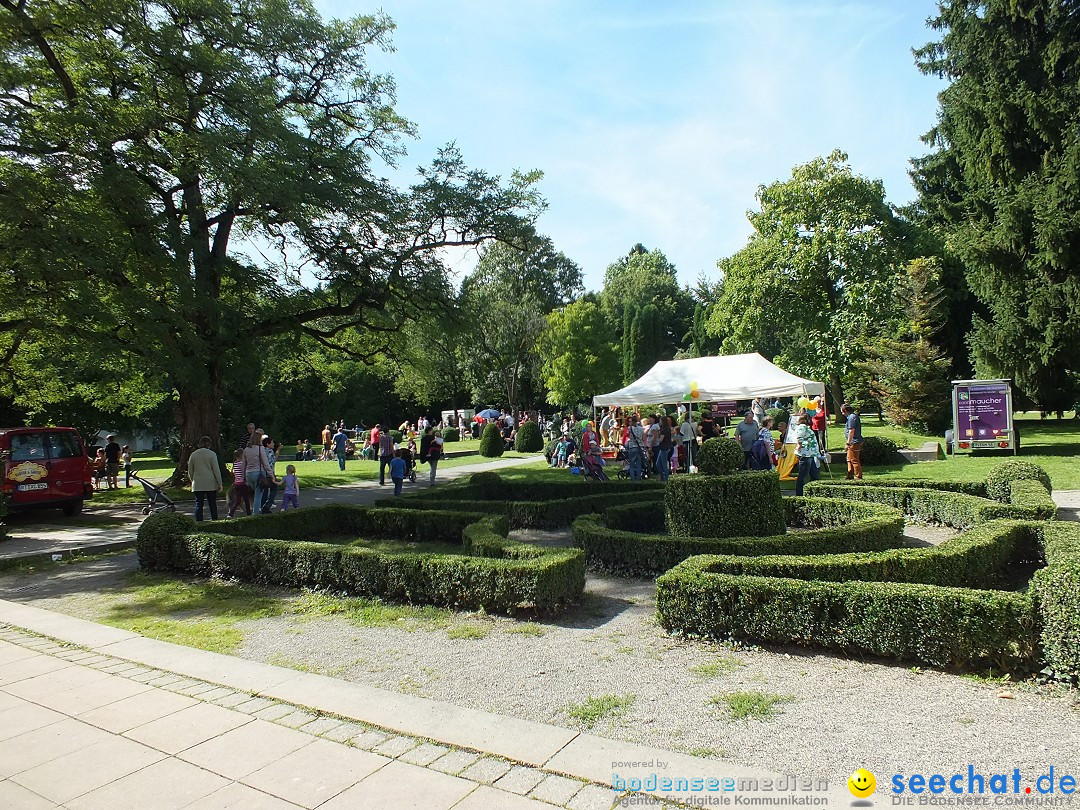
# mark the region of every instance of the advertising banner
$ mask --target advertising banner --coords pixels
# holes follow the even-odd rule
[[[970,452],[974,450],[1016,450],[1017,446],[1012,417],[1011,386],[1008,380],[956,381],[953,388],[954,438],[956,452]]]

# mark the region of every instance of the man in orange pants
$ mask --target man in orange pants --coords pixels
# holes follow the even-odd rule
[[[845,403],[840,409],[846,418],[845,431],[845,442],[847,454],[847,470],[846,479],[862,480],[863,476],[860,456],[863,439],[861,428],[861,420],[859,415],[850,405]]]

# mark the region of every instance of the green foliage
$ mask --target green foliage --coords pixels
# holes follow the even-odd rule
[[[701,446],[697,456],[697,467],[702,474],[709,475],[729,475],[743,469],[745,461],[744,455],[739,442],[728,438],[712,438],[704,442]]]
[[[483,499],[501,499],[505,497],[509,488],[507,483],[498,472],[490,471],[475,472],[470,476],[468,490],[478,492]]]
[[[492,458],[501,456],[505,450],[505,442],[502,436],[498,424],[490,422],[485,425],[480,439],[479,452],[481,456]]]
[[[538,340],[538,350],[541,360],[541,376],[547,391],[547,402],[562,406],[570,406],[620,386],[619,357],[611,340],[611,333],[598,305],[591,300],[583,299],[572,302],[562,309],[551,312],[547,317],[546,325]]]
[[[674,477],[666,484],[664,499],[666,526],[670,535],[681,537],[718,537],[766,536],[783,534],[785,530],[784,508],[778,476],[771,472],[746,473],[725,476],[691,475]]]
[[[726,706],[732,719],[737,720],[755,719],[764,720],[772,718],[776,713],[779,706],[794,699],[791,695],[781,695],[755,690],[753,691],[738,691],[722,695],[715,696],[709,701],[713,704]]]
[[[895,548],[903,545],[903,515],[897,510],[877,505],[822,498],[784,498],[781,514],[787,524],[805,531],[764,537],[675,537],[663,532],[661,505],[644,504],[611,507],[603,511],[603,517],[584,516],[573,523],[574,544],[584,550],[590,567],[627,575],[656,575],[695,555],[708,554],[736,555],[751,558],[757,555],[822,554],[855,551],[864,552]]]
[[[1012,482],[1019,480],[1034,480],[1040,482],[1047,492],[1052,492],[1052,485],[1048,474],[1039,465],[1018,459],[1010,459],[995,466],[988,472],[986,480],[987,496],[1003,503],[1011,502],[1012,488]]]
[[[534,421],[530,419],[521,424],[518,429],[515,439],[514,449],[518,452],[529,453],[538,452],[544,449],[544,440],[538,424]]]
[[[782,424],[790,424],[791,414],[788,408],[784,407],[778,408],[770,408],[766,409],[766,414],[772,421],[774,432]]]
[[[748,215],[754,230],[746,247],[718,263],[724,284],[710,311],[709,331],[722,341],[721,350],[726,353],[758,351],[788,370],[812,379],[827,380],[834,399],[843,400],[841,377],[862,358],[867,341],[898,316],[898,303],[894,294],[895,281],[912,245],[906,227],[886,201],[883,183],[854,174],[845,153],[839,150],[793,169],[791,178],[758,188],[759,210]]]
[[[291,518],[301,510],[219,525],[216,533],[200,533],[192,522],[146,520],[140,530],[137,545],[141,566],[151,570],[175,570],[198,576],[213,576],[291,587],[323,588],[346,593],[471,610],[512,613],[524,608],[550,614],[578,598],[584,587],[584,555],[579,551],[518,544],[508,540],[506,518],[409,510],[375,509],[335,505],[302,510],[303,521]],[[466,553],[451,554],[394,552],[349,545],[314,541],[336,536],[353,536],[361,531],[366,536],[455,543]]]
[[[458,428],[446,428],[442,430],[441,435],[445,443],[454,442],[458,442],[460,439],[460,433]]]
[[[1057,507],[1042,481],[1029,479],[1019,479],[1013,481],[1010,486],[1010,504],[1018,508],[1031,512],[1033,517],[1042,520],[1054,520],[1057,515]]]
[[[636,699],[635,695],[605,695],[596,697],[590,697],[580,704],[571,704],[566,711],[567,715],[572,719],[577,720],[587,727],[591,728],[602,719],[618,717],[626,713],[633,705]]]
[[[1049,670],[1057,676],[1075,679],[1080,678],[1080,531],[1075,524],[1051,522],[1036,525],[1032,530],[1039,531],[1047,566],[1035,573],[1031,585],[1031,594],[1038,612],[1043,660]]]
[[[1076,400],[1076,370],[1080,364],[1080,276],[1077,272],[1077,219],[1080,214],[1080,190],[1075,183],[1080,152],[1080,85],[1074,80],[1080,67],[1080,22],[1074,4],[1060,0],[1031,0],[1021,3],[942,3],[930,24],[941,38],[915,52],[920,70],[950,82],[939,94],[938,122],[924,138],[934,152],[914,161],[913,179],[920,195],[919,206],[941,233],[963,271],[978,312],[968,339],[980,377],[1011,377],[1022,392],[1048,410],[1070,408]]]
[[[883,334],[872,341],[867,351],[867,361],[858,366],[868,379],[868,393],[881,404],[884,413],[893,422],[901,426],[930,434],[940,434],[950,422],[951,382],[951,361],[930,339],[943,324],[946,315],[944,293],[940,286],[940,264],[934,259],[916,259],[909,263],[906,274],[898,277],[896,293],[903,303],[905,319],[895,334]]]
[[[899,448],[896,442],[885,437],[869,436],[864,435],[860,455],[861,463],[865,466],[879,466],[897,463],[903,459],[898,452]]]

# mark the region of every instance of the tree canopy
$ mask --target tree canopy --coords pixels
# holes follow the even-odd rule
[[[930,24],[941,37],[915,52],[920,70],[951,82],[939,95],[938,124],[923,138],[935,151],[914,161],[913,178],[920,193],[919,205],[930,221],[942,228],[948,251],[960,260],[977,305],[969,342],[979,372],[986,376],[1012,377],[1025,394],[1048,409],[1071,407],[1075,401],[1074,372],[1080,365],[1080,211],[1080,9],[1072,0],[944,0]]]
[[[543,203],[534,189],[539,173],[513,174],[507,182],[468,167],[454,147],[444,148],[411,188],[398,189],[378,174],[401,158],[414,126],[394,110],[394,81],[368,70],[366,50],[388,47],[392,23],[382,14],[326,22],[307,0],[85,0],[0,0],[0,351],[13,362],[30,349],[56,358],[74,341],[97,358],[120,358],[138,374],[159,375],[173,392],[182,441],[189,450],[203,433],[217,438],[226,365],[269,336],[291,333],[366,358],[389,348],[400,325],[444,304],[443,248],[520,238]],[[366,337],[361,347],[348,334],[359,327]]]
[[[548,315],[546,327],[540,336],[538,349],[541,360],[542,381],[547,390],[547,402],[561,406],[570,406],[590,401],[594,395],[612,390],[620,385],[619,359],[605,320],[597,303],[587,298],[572,303]]]

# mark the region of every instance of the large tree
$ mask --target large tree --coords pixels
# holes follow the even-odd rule
[[[951,84],[939,94],[938,123],[924,138],[936,151],[914,162],[913,176],[924,208],[946,230],[949,247],[965,265],[967,283],[979,304],[969,340],[978,370],[988,375],[1013,377],[1024,393],[1047,408],[1071,407],[1075,400],[1072,372],[1080,366],[1080,186],[1080,5],[1072,0],[943,0],[930,24],[942,37],[915,52],[921,71],[947,79]]]
[[[387,47],[392,23],[382,14],[325,22],[306,0],[0,0],[0,335],[0,351],[10,358],[35,341],[61,356],[73,342],[101,356],[125,356],[143,370],[160,374],[172,392],[185,457],[203,434],[218,437],[225,367],[233,355],[245,356],[267,337],[294,331],[325,347],[336,347],[351,329],[369,334],[362,355],[386,350],[401,324],[442,303],[444,248],[516,237],[541,203],[532,187],[538,174],[514,174],[507,183],[466,167],[455,149],[445,148],[410,189],[398,189],[379,175],[403,155],[402,141],[414,128],[394,110],[394,82],[366,67],[366,49]]]
[[[692,294],[687,288],[679,285],[675,267],[660,249],[649,250],[640,244],[635,244],[628,253],[608,266],[605,272],[603,286],[600,296],[602,310],[613,329],[623,329],[619,336],[625,335],[626,312],[632,308],[639,310],[650,304],[656,306],[661,320],[663,353],[668,360],[674,355],[691,324],[694,305]]]
[[[464,348],[467,374],[477,400],[485,400],[497,394],[499,401],[514,410],[523,402],[523,387],[534,378],[538,369],[537,341],[545,327],[548,313],[567,304],[583,291],[581,268],[556,249],[548,237],[537,235],[522,249],[499,243],[483,247],[476,269],[462,283],[461,297],[468,324],[467,343]]]
[[[541,361],[541,371],[549,403],[564,406],[573,406],[579,403],[591,401],[591,397],[618,388],[621,379],[618,354],[598,304],[593,300],[581,299],[549,314],[546,326],[539,339],[538,348]]]
[[[846,154],[838,150],[794,168],[791,178],[758,188],[759,210],[747,214],[755,230],[745,248],[718,263],[724,281],[710,313],[708,331],[722,339],[723,352],[758,351],[794,373],[827,381],[837,414],[844,399],[843,376],[863,359],[866,342],[898,313],[892,290],[911,251],[910,229],[886,202],[883,183],[853,173]]]

